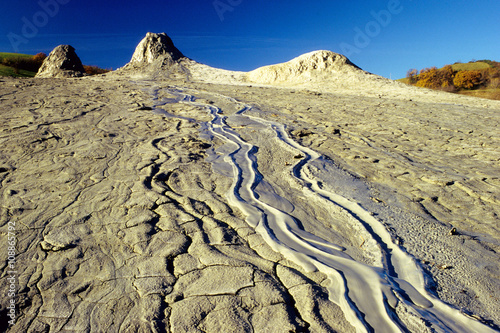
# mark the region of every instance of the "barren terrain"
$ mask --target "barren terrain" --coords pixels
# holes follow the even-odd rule
[[[50,332],[71,331],[94,332],[371,332],[493,332],[500,326],[500,232],[498,224],[500,209],[500,141],[500,103],[412,88],[375,77],[362,81],[363,72],[346,73],[346,83],[304,79],[303,75],[287,82],[257,82],[241,73],[211,70],[206,66],[192,63],[190,75],[121,71],[100,76],[77,78],[0,79],[1,124],[0,129],[0,193],[2,244],[7,244],[7,225],[16,225],[16,325],[1,327],[11,332]],[[1,295],[8,295],[9,262],[2,260]],[[7,314],[8,298],[2,297],[2,319]]]

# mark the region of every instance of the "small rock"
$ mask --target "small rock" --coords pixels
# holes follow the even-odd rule
[[[437,266],[438,268],[444,270],[453,268],[452,267],[452,266],[444,264],[445,265],[441,265]]]

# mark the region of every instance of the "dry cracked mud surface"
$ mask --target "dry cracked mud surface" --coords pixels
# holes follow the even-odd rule
[[[104,76],[73,79],[0,79],[1,124],[0,129],[0,206],[1,244],[7,244],[9,223],[16,226],[16,325],[1,324],[11,332],[355,332],[340,306],[328,298],[332,283],[323,272],[310,271],[271,248],[262,235],[247,223],[245,213],[230,204],[226,196],[233,182],[226,169],[213,170],[214,161],[228,143],[206,134],[205,124],[212,119],[205,108],[181,101],[172,92],[181,87],[203,104],[217,106],[224,115],[236,115],[243,104],[253,106],[246,114],[267,121],[281,121],[293,140],[332,161],[339,167],[338,179],[326,185],[359,203],[381,221],[395,242],[416,260],[426,274],[429,291],[453,307],[498,330],[500,301],[499,234],[500,195],[499,136],[500,106],[493,104],[487,106],[465,99],[452,103],[434,100],[351,95],[307,90],[166,81],[135,81],[123,76]],[[314,205],[287,173],[304,156],[282,144],[268,145],[273,136],[257,123],[238,123],[238,117],[228,118],[228,123],[244,141],[258,147],[254,153],[263,180],[256,189],[264,199],[272,196],[281,210],[304,222],[304,229],[337,244],[343,244],[350,256],[369,265],[379,265],[368,238],[344,222],[351,219],[344,210]],[[407,331],[422,332],[426,324],[402,307],[396,308]],[[8,295],[8,261],[2,260],[1,295]],[[2,318],[8,313],[8,297],[2,297]],[[305,221],[311,216],[322,223],[308,225]],[[322,170],[306,169],[313,177]]]
[[[139,87],[128,82],[94,82],[90,80],[6,80],[2,81],[2,174],[2,226],[11,221],[15,223],[17,236],[18,319],[10,331],[43,332],[75,331],[114,332],[230,332],[237,326],[243,331],[299,331],[311,328],[320,331],[331,331],[333,325],[347,329],[338,308],[331,303],[321,284],[325,278],[319,274],[304,274],[301,269],[271,250],[265,243],[244,221],[240,214],[228,207],[223,196],[229,185],[227,178],[213,172],[204,159],[211,144],[199,138],[199,122],[209,118],[202,110],[173,104],[168,111],[191,117],[197,121],[181,120],[154,114],[149,109],[141,110],[143,104],[150,102],[150,96]],[[3,282],[7,279],[6,262],[2,262]],[[7,294],[7,282],[2,284],[2,293]]]

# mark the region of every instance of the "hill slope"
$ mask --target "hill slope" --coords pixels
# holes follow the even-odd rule
[[[10,66],[18,59],[27,59],[25,60],[31,59],[34,55],[22,54],[14,53],[0,52],[0,76],[23,77],[35,77],[36,72],[28,70],[22,69],[16,69],[15,66]]]
[[[32,55],[26,54],[12,53],[4,52],[0,52],[0,61],[1,61],[6,58],[17,58],[15,57],[22,58],[30,58],[34,56]]]

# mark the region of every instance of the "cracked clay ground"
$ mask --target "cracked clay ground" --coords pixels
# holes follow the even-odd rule
[[[226,196],[233,179],[214,171],[207,159],[209,150],[224,146],[216,137],[211,142],[201,134],[201,124],[212,119],[204,109],[188,103],[167,103],[161,108],[179,118],[152,112],[151,86],[124,79],[4,79],[0,80],[1,123],[0,128],[0,225],[15,222],[17,241],[17,319],[8,332],[233,332],[236,326],[239,332],[354,332],[339,306],[329,300],[327,276],[319,272],[310,272],[276,252],[248,225],[242,212],[229,205]],[[274,90],[198,85],[199,98],[208,104],[217,104],[224,113],[235,113],[238,108],[213,91],[256,105],[253,115],[286,123],[292,139],[327,156],[360,179],[373,183],[371,204],[363,205],[382,221],[396,242],[417,260],[429,277],[430,291],[449,304],[493,326],[498,325],[499,257],[498,137],[492,133],[499,116],[475,107],[467,110],[471,116],[460,118],[465,107],[400,100],[339,96],[287,91],[278,99]],[[285,198],[293,202],[294,213],[300,218],[314,215],[317,220],[344,219],[342,210],[332,217],[327,210],[308,208],[307,198],[281,190],[294,185],[279,175],[298,158],[291,152],[277,153],[262,145],[256,153],[263,176]],[[345,243],[350,256],[369,265],[375,261],[365,249],[370,241],[358,235],[341,236],[335,231],[352,232],[340,222],[336,230],[326,222],[324,226],[305,226],[306,231],[321,232],[326,239]],[[244,140],[259,146],[259,137],[251,126],[231,124]],[[447,112],[463,120],[460,124],[430,117],[428,112]],[[7,262],[2,260],[1,295],[7,294]],[[408,218],[404,224],[392,216],[395,208]],[[473,129],[474,117],[482,117],[481,126]],[[449,235],[451,226],[459,230],[457,235]],[[7,303],[2,298],[3,319]],[[2,245],[8,235],[1,233]],[[412,327],[411,317],[404,324]]]
[[[74,331],[113,332],[225,332],[236,326],[245,331],[300,331],[311,327],[321,331],[331,331],[334,324],[345,325],[341,311],[330,302],[320,284],[325,278],[318,273],[305,276],[298,267],[271,250],[257,234],[249,228],[240,214],[231,210],[222,198],[231,182],[213,171],[203,159],[210,144],[199,139],[198,123],[152,114],[150,110],[140,110],[140,105],[151,98],[137,86],[126,82],[109,85],[104,82],[85,84],[78,81],[54,80],[48,86],[44,80],[2,81],[2,167],[6,169],[0,174],[2,201],[1,222],[15,221],[18,235],[17,269],[20,273],[18,298],[19,314],[16,325],[9,331],[44,332]],[[200,121],[208,121],[208,115],[198,109],[182,106],[182,113]]]

